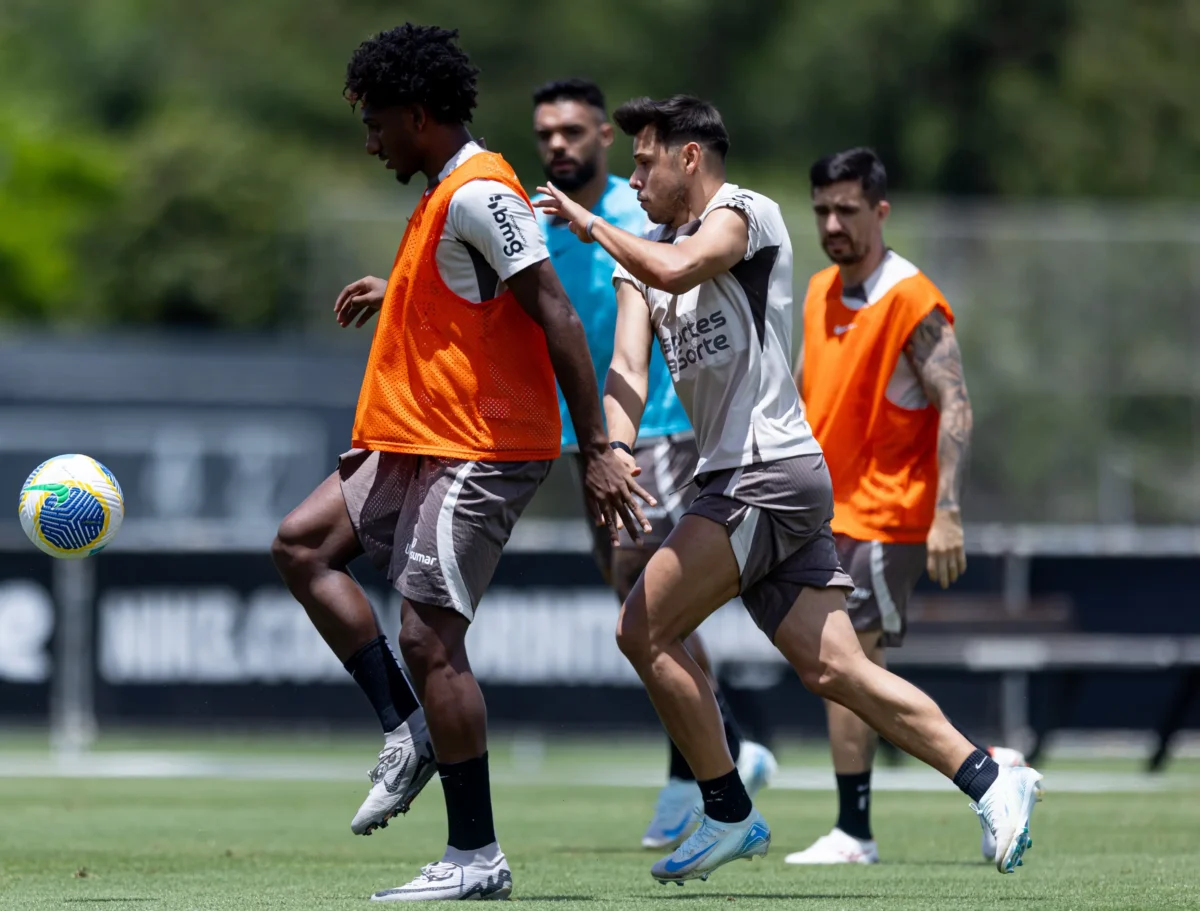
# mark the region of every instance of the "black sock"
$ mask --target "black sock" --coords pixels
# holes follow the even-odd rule
[[[999,765],[982,750],[976,749],[965,761],[953,777],[953,783],[974,801],[978,802],[997,779],[999,772]]]
[[[385,733],[393,731],[419,707],[418,701],[391,649],[385,636],[380,635],[359,649],[344,665],[374,707]]]
[[[490,793],[487,753],[480,757],[453,764],[437,763],[447,810],[449,847],[464,851],[472,851],[494,843],[496,839]]]
[[[722,716],[724,730],[731,757],[735,763],[739,760],[743,736],[739,726],[721,690],[717,688],[714,693]]]
[[[839,798],[839,813],[836,827],[856,839],[869,840],[873,838],[870,826],[871,770],[854,774],[835,774]]]
[[[673,779],[679,779],[687,781],[694,781],[695,777],[688,763],[672,739],[668,735],[668,741],[670,750],[669,767],[669,777]]]
[[[703,798],[705,814],[716,821],[727,823],[737,823],[746,820],[752,811],[753,806],[736,769],[716,779],[698,782]]]

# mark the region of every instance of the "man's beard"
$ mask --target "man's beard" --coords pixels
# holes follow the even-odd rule
[[[647,217],[653,224],[670,224],[675,220],[680,210],[686,208],[688,190],[687,185],[681,182],[670,190],[664,193],[664,203],[653,212],[646,210]]]
[[[594,160],[578,162],[576,168],[573,172],[562,174],[555,174],[553,168],[554,162],[544,166],[544,171],[548,179],[557,187],[566,192],[573,192],[588,184],[595,176],[598,170],[597,162]],[[563,161],[564,159],[558,159],[557,163]],[[565,159],[570,161],[574,159]]]
[[[838,265],[853,265],[865,259],[866,251],[859,248],[847,235],[838,235],[846,242],[843,251],[836,254],[832,253],[827,242],[822,245],[827,257],[834,263]]]

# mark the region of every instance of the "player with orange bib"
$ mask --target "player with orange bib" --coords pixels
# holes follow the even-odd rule
[[[803,348],[795,370],[808,421],[826,456],[834,491],[833,531],[841,564],[855,583],[846,605],[865,654],[878,665],[885,666],[885,648],[900,646],[905,635],[907,602],[923,571],[945,589],[966,570],[960,503],[962,476],[970,442],[972,415],[951,308],[938,288],[913,264],[883,244],[883,225],[889,213],[884,165],[872,151],[860,147],[820,159],[811,169],[812,198],[821,244],[834,265],[812,276],[805,303]],[[792,864],[876,863],[880,859],[870,826],[871,767],[878,735],[851,710],[828,700],[826,705],[839,801],[838,825],[808,848],[785,858]],[[1002,765],[1024,765],[1024,757],[1015,750],[983,747]],[[984,822],[983,854],[993,860],[996,842]]]
[[[354,423],[352,445],[335,472],[283,521],[272,550],[276,564],[294,596],[374,706],[386,737],[367,798],[351,823],[354,833],[369,834],[407,807],[436,771],[440,775],[450,829],[445,855],[404,886],[375,893],[374,900],[395,901],[506,898],[512,889],[512,874],[494,831],[486,750],[486,709],[465,650],[465,635],[514,525],[559,456],[561,429],[555,383],[556,376],[580,440],[584,487],[591,510],[616,539],[619,528],[650,530],[635,498],[653,502],[620,464],[605,436],[597,385],[581,324],[552,267],[528,198],[510,165],[472,139],[466,127],[476,102],[476,69],[456,43],[457,32],[407,24],[363,42],[347,66],[346,97],[359,108],[367,131],[366,151],[384,162],[403,184],[420,172],[429,182],[410,220],[388,280],[366,277],[344,288],[334,307],[339,324],[363,326],[376,311],[379,316]],[[399,645],[416,689],[409,686],[363,592],[348,571],[349,562],[364,552],[403,596]]]

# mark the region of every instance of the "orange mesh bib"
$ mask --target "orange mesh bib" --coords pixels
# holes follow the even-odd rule
[[[440,275],[435,256],[455,190],[474,179],[491,179],[505,184],[529,202],[514,172],[498,154],[483,152],[468,158],[424,197],[411,218],[392,270],[375,332],[355,418],[352,444],[358,448],[484,461],[514,461],[556,458],[559,454],[561,430],[554,376],[544,334],[507,288],[499,297],[478,305],[451,292]]]
[[[887,399],[886,389],[909,337],[926,315],[939,308],[952,323],[953,314],[938,290],[921,272],[898,282],[877,301],[855,311],[842,303],[842,284],[837,266],[815,274],[809,285],[804,314],[803,397],[810,426],[824,453],[832,477],[835,505],[832,529],[856,539],[898,543],[924,543],[933,519],[938,483],[937,442],[939,414],[933,405],[917,410],[901,408]]]

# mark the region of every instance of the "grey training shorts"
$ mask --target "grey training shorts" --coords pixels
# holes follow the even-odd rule
[[[922,544],[899,544],[860,540],[838,533],[835,538],[840,561],[856,584],[847,605],[855,630],[861,632],[881,632],[880,644],[885,647],[897,647],[902,644],[907,624],[907,603],[926,567],[926,546]]]
[[[406,599],[456,610],[470,620],[490,582],[503,549],[518,518],[550,471],[552,461],[485,462],[353,449],[340,457],[338,468],[343,496],[358,539],[368,557]]]
[[[833,511],[832,485],[823,455],[815,454],[706,473],[696,479],[701,488],[686,513],[702,516],[726,527],[739,568],[741,598],[756,623],[771,640],[804,587],[854,589],[853,580],[841,567],[830,524]]]

